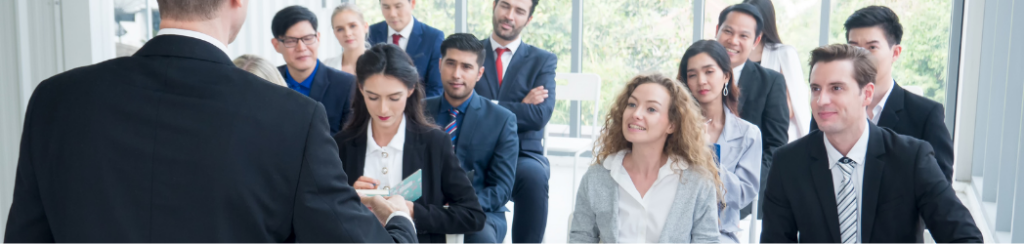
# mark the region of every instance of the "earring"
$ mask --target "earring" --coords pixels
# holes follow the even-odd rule
[[[728,84],[727,83],[723,90],[723,96],[728,96],[729,92],[728,88]]]

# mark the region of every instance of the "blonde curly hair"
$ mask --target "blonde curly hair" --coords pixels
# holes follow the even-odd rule
[[[712,180],[715,186],[719,202],[724,204],[724,187],[719,175],[713,152],[706,140],[704,117],[696,101],[687,89],[678,82],[659,73],[651,73],[636,75],[626,84],[626,88],[618,95],[606,116],[601,133],[593,149],[595,153],[594,164],[599,164],[610,156],[624,150],[632,149],[632,143],[626,140],[623,133],[623,115],[628,103],[629,96],[642,84],[654,83],[662,86],[667,89],[671,97],[671,104],[669,110],[669,122],[678,126],[676,132],[668,135],[664,148],[664,153],[677,164],[684,162],[688,163],[689,169],[697,170],[701,174]],[[678,168],[682,165],[672,165]]]

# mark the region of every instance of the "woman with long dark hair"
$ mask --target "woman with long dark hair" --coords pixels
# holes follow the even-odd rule
[[[752,203],[759,190],[759,181],[761,168],[762,144],[761,134],[758,127],[740,118],[739,103],[740,91],[734,79],[729,57],[725,49],[719,42],[712,40],[703,40],[695,43],[686,50],[680,62],[678,80],[684,83],[699,105],[701,113],[706,120],[707,143],[715,149],[719,175],[725,189],[724,199],[725,205],[720,207],[719,218],[720,243],[739,243],[736,232],[743,230],[739,227],[740,209]]]
[[[761,13],[764,21],[763,36],[759,45],[756,45],[749,58],[752,62],[758,62],[763,67],[782,73],[786,81],[788,102],[790,114],[789,140],[794,141],[809,133],[811,114],[809,105],[810,93],[808,82],[803,75],[802,65],[796,49],[790,45],[783,44],[780,38],[774,6],[771,0],[746,0],[742,2],[756,6]]]
[[[418,170],[422,170],[422,197],[408,203],[421,242],[446,242],[444,234],[456,234],[480,231],[484,226],[486,218],[471,184],[454,153],[449,135],[442,131],[424,115],[424,93],[416,68],[406,52],[392,44],[379,44],[366,51],[358,60],[356,66],[357,90],[354,94],[352,111],[350,119],[342,131],[335,135],[344,169],[348,176],[348,183],[358,190],[385,190],[392,192],[404,179]]]

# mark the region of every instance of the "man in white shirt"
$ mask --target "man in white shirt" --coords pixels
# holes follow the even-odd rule
[[[868,51],[862,48],[846,44],[834,44],[812,50],[810,80],[812,113],[821,128],[779,149],[776,154],[764,194],[762,243],[802,242],[807,243],[878,243],[923,242],[923,228],[927,225],[936,243],[965,242],[983,242],[982,235],[974,223],[972,215],[960,201],[935,162],[934,151],[928,143],[869,123],[866,107],[874,100],[876,67]]]
[[[416,5],[417,0],[379,0],[381,10],[385,20],[370,26],[369,35],[369,43],[373,45],[384,43],[397,45],[407,53],[412,58],[423,83],[427,98],[443,94],[443,87],[439,71],[438,61],[441,57],[440,52],[440,46],[445,36],[443,32],[418,20],[413,17],[413,11]]]

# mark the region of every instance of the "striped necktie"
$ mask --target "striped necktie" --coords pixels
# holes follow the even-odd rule
[[[449,114],[451,117],[451,121],[445,128],[446,133],[450,135],[452,143],[454,143],[456,139],[457,135],[455,133],[457,129],[458,125],[457,116],[459,112],[458,110],[453,108],[454,109],[449,109]]]
[[[845,244],[857,242],[858,222],[858,218],[859,214],[856,187],[853,180],[856,164],[853,160],[847,157],[844,157],[839,160],[839,166],[843,174],[842,186],[837,198],[838,212],[841,235],[841,241]]]

